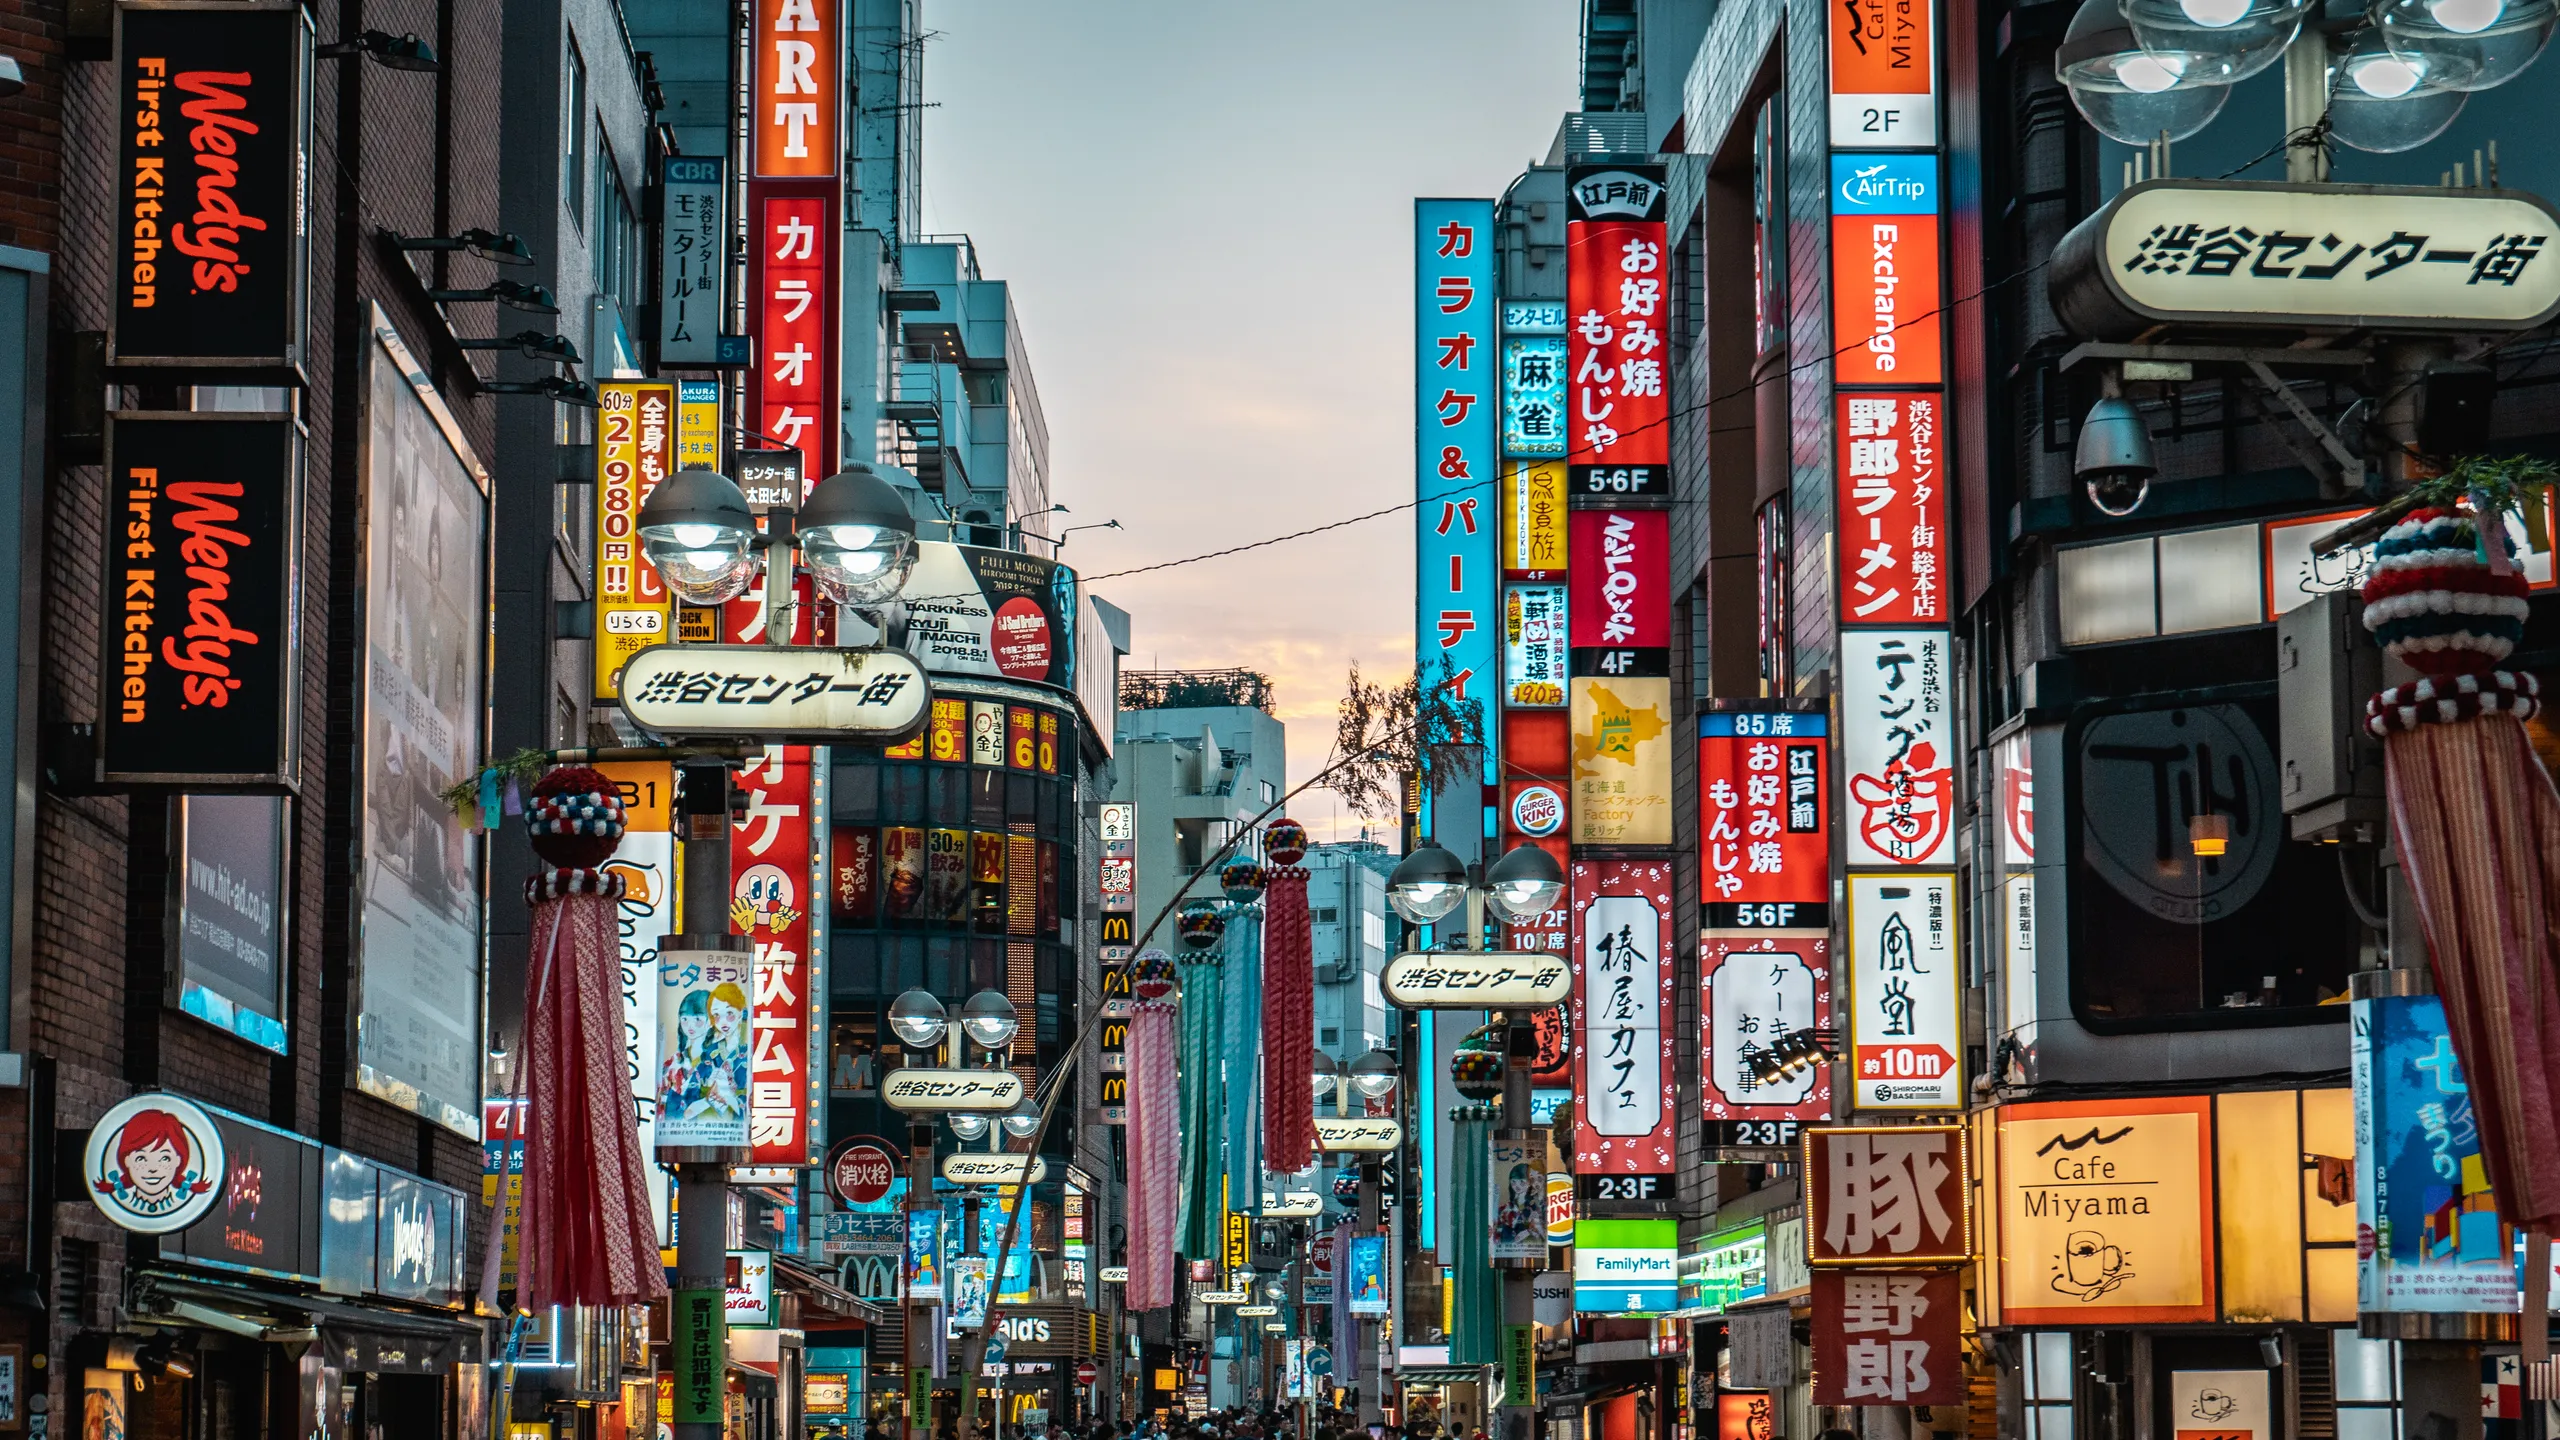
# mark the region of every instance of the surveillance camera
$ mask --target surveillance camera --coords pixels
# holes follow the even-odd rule
[[[2117,395],[2104,395],[2092,406],[2081,425],[2074,451],[2074,472],[2083,482],[2092,504],[2111,517],[2131,514],[2146,499],[2149,484],[2158,469],[2150,435],[2133,403]]]
[[[2148,474],[2122,471],[2107,471],[2085,477],[2084,489],[2092,505],[2108,516],[2121,517],[2132,514],[2147,497],[2150,479]]]

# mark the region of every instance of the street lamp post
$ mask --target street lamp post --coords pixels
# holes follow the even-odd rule
[[[1531,843],[1519,845],[1488,866],[1465,864],[1437,843],[1425,843],[1399,863],[1389,880],[1388,900],[1406,920],[1418,926],[1437,924],[1464,904],[1464,926],[1449,948],[1493,950],[1486,910],[1511,923],[1527,922],[1553,907],[1566,891],[1566,876],[1552,855]],[[1529,1440],[1536,1403],[1526,1375],[1508,1364],[1508,1356],[1526,1344],[1520,1332],[1534,1325],[1534,1280],[1540,1261],[1495,1260],[1503,1275],[1502,1344],[1507,1361],[1501,1440]],[[1505,1064],[1498,1141],[1532,1147],[1538,1141],[1531,1113],[1531,1074],[1538,1050],[1531,1008],[1514,1004],[1506,1009],[1503,1050]],[[1487,1223],[1486,1217],[1462,1217],[1461,1223]],[[1480,1155],[1462,1163],[1488,1163]]]
[[[1319,1095],[1332,1089],[1338,1115],[1351,1115],[1354,1095],[1365,1101],[1385,1100],[1395,1093],[1401,1077],[1394,1056],[1386,1050],[1372,1050],[1347,1067],[1338,1067],[1320,1052],[1313,1057],[1313,1082]],[[1381,1348],[1381,1316],[1358,1316],[1360,1332],[1356,1382],[1362,1424],[1373,1425],[1382,1421],[1384,1363]],[[1359,1159],[1359,1186],[1356,1233],[1365,1236],[1384,1236],[1380,1155],[1366,1151]],[[1334,1277],[1338,1286],[1350,1286],[1354,1278],[1346,1269]],[[1391,1268],[1395,1258],[1389,1255],[1384,1263]]]
[[[702,759],[686,763],[681,797],[684,916],[697,928],[669,938],[668,950],[745,951],[749,942],[730,933],[722,920],[729,910],[731,821],[728,760]],[[727,1285],[728,1167],[749,1158],[745,1149],[691,1145],[660,1150],[676,1172],[676,1291],[725,1295]],[[725,1305],[708,1305],[702,1314],[682,1306],[679,1317],[689,1326],[705,1328],[711,1333],[696,1342],[711,1355],[725,1391],[726,1336]],[[710,1420],[679,1419],[672,1423],[673,1440],[721,1440],[722,1425],[716,1414]]]

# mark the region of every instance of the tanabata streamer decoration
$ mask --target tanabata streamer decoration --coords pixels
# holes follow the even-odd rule
[[[1217,902],[1204,898],[1195,898],[1184,902],[1176,916],[1177,935],[1194,962],[1215,964],[1221,958],[1217,952],[1226,927],[1226,921]]]
[[[1230,902],[1239,906],[1249,905],[1260,899],[1264,888],[1264,870],[1260,862],[1248,856],[1238,856],[1227,861],[1220,870],[1220,883],[1222,891]]]
[[[655,1236],[624,1055],[618,906],[624,881],[603,868],[625,832],[623,809],[612,781],[594,769],[570,766],[552,771],[534,786],[523,811],[532,847],[544,866],[525,883],[534,942],[518,1057],[517,1095],[525,1099],[525,1155],[517,1306],[537,1314],[554,1305],[623,1306],[647,1302],[667,1293]],[[494,1266],[484,1274],[484,1293],[496,1291]]]
[[[1501,1026],[1490,1023],[1469,1033],[1459,1041],[1452,1054],[1451,1067],[1453,1086],[1461,1096],[1474,1101],[1492,1100],[1502,1093],[1505,1081],[1504,1032]]]
[[[1162,952],[1151,950],[1138,958],[1132,969],[1133,1002],[1128,1041],[1129,1273],[1123,1292],[1124,1307],[1138,1311],[1166,1308],[1174,1302],[1182,1139],[1179,1110],[1181,1098],[1177,1075],[1178,999],[1173,963]]]
[[[1453,1243],[1451,1311],[1455,1324],[1450,1334],[1450,1363],[1461,1365],[1500,1363],[1501,1289],[1491,1257],[1491,1194],[1490,1163],[1495,1111],[1484,1105],[1462,1105],[1449,1111],[1453,1123],[1450,1233]]]
[[[1263,981],[1264,1018],[1262,1084],[1264,1166],[1274,1173],[1293,1173],[1306,1169],[1315,1159],[1314,1100],[1303,1071],[1314,1042],[1311,939],[1307,906],[1308,872],[1298,864],[1306,850],[1306,833],[1298,823],[1284,818],[1272,821],[1265,833],[1265,853],[1272,865],[1265,873]]]
[[[1223,988],[1214,953],[1192,952],[1185,960],[1180,1012],[1181,1133],[1192,1140],[1182,1151],[1180,1217],[1177,1250],[1187,1260],[1217,1259],[1223,1251],[1221,1200],[1227,1174],[1221,1160],[1227,1105],[1223,1050]]]
[[[2368,704],[2368,727],[2384,741],[2388,800],[2397,851],[2417,903],[2454,1046],[2469,1083],[2488,1175],[2501,1217],[2514,1225],[2548,1229],[2560,1216],[2560,1099],[2560,981],[2554,981],[2554,935],[2560,932],[2560,796],[2532,749],[2523,724],[2538,708],[2538,687],[2531,675],[2497,669],[2521,637],[2527,583],[2506,549],[2501,504],[2475,493],[2435,496],[2384,532],[2362,593],[2364,622],[2388,653],[2421,672],[2422,679],[2382,691]]]

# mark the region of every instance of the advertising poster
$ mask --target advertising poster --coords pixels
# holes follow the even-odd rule
[[[1539,1156],[1525,1140],[1514,1141],[1497,1138],[1490,1143],[1491,1257],[1497,1263],[1508,1261],[1533,1261],[1543,1264],[1547,1256],[1545,1178]]]
[[[625,807],[627,831],[605,869],[624,881],[624,894],[616,906],[625,1058],[642,1150],[653,1151],[659,1093],[658,986],[660,951],[667,936],[676,930],[677,850],[672,829],[674,776],[672,764],[621,762],[597,766],[614,783]],[[652,1164],[644,1167],[658,1236],[670,1244],[669,1175]]]
[[[1827,784],[1829,717],[1819,712],[1762,707],[1717,709],[1697,716],[1697,753],[1700,806],[1702,927],[1710,931],[1768,929],[1822,931],[1829,924],[1831,795]]]
[[[1855,1109],[1945,1111],[1964,1108],[1964,1095],[1958,1055],[1962,1042],[1962,972],[1956,878],[1952,872],[1858,873],[1847,877],[1851,1070],[1855,1080]]]
[[[1385,1316],[1388,1311],[1385,1236],[1352,1236],[1348,1249],[1349,1274],[1345,1279],[1350,1288],[1347,1299],[1350,1313],[1357,1316]]]
[[[2441,997],[2432,995],[2363,997],[2352,1001],[2351,1053],[2357,1130],[2355,1199],[2360,1247],[2358,1310],[2511,1313],[2518,1307],[2515,1233],[2500,1221],[2487,1175],[2470,1090],[2453,1051]]]
[[[974,1328],[984,1324],[988,1307],[989,1263],[985,1255],[955,1255],[947,1259],[953,1290],[949,1320],[956,1329]]]
[[[812,747],[769,746],[763,759],[742,768],[736,783],[747,795],[746,809],[732,822],[730,933],[747,938],[753,949],[752,1031],[749,1104],[751,1164],[792,1166],[816,1163],[808,1118],[820,1078],[812,1067],[813,995],[821,994],[814,964],[811,910],[819,874],[812,817],[819,812]]]
[[[1849,624],[1936,625],[1951,618],[1946,588],[1950,575],[1945,484],[1942,478],[1942,401],[1935,392],[1854,392],[1835,396],[1843,581],[1841,620]]]
[[[1841,751],[1845,772],[1846,860],[1851,867],[1947,865],[1953,861],[1954,761],[1952,652],[1947,630],[1885,630],[1852,628],[1841,631]]]
[[[939,1303],[945,1299],[941,1217],[939,1210],[912,1210],[907,1214],[906,1291],[908,1299]]]
[[[1657,165],[1575,167],[1567,172],[1567,440],[1574,494],[1667,493],[1670,438],[1667,374],[1670,283],[1664,222],[1667,209],[1663,169]]]
[[[672,471],[676,436],[676,386],[668,383],[604,381],[597,385],[595,510],[594,695],[607,702],[619,695],[615,677],[634,653],[672,638],[673,599],[657,569],[643,553],[637,526],[638,512],[652,490]]]
[[[1677,1276],[1677,1218],[1587,1218],[1577,1221],[1573,1246],[1575,1310],[1584,1314],[1646,1314],[1666,1312],[1679,1307]]]
[[[1834,357],[1836,385],[1938,385],[1942,379],[1940,233],[1935,154],[1834,154],[1831,158]]]
[[[1963,1406],[1968,1392],[1963,1360],[1961,1278],[1955,1271],[1907,1272],[1831,1270],[1816,1272],[1812,1282],[1814,1403],[1818,1405],[1906,1405]],[[2263,1384],[2266,1372],[2254,1372]]]
[[[1501,411],[1495,207],[1490,199],[1417,199],[1415,203],[1415,340],[1416,660],[1418,672],[1438,678],[1445,660],[1454,701],[1474,709],[1488,745],[1499,742],[1493,700],[1501,682],[1497,630],[1500,601],[1498,416]]]
[[[750,1143],[748,1118],[751,957],[736,951],[661,950],[658,965],[656,1147],[745,1147]]]
[[[1044,557],[923,540],[902,594],[911,611],[905,648],[931,672],[1020,681],[1072,690],[1077,676],[1073,621],[1078,603],[1075,572]],[[879,632],[866,620],[848,611],[839,617],[839,633],[848,645],[877,644]],[[1000,706],[995,757],[979,763],[1004,764]]]
[[[2026,1103],[2001,1108],[1998,1139],[2002,1313],[2006,1323],[2025,1326],[2091,1326],[2210,1322],[2216,1318],[2213,1139],[2209,1098],[2171,1098]]]
[[[1724,1124],[1714,1135],[1728,1145],[1785,1145],[1794,1137],[1791,1122],[1826,1119],[1831,1115],[1831,1065],[1808,1065],[1775,1082],[1760,1076],[1758,1063],[1764,1050],[1797,1031],[1829,1028],[1832,1021],[1828,937],[1707,935],[1701,939],[1701,1093],[1706,1120]]]
[[[286,999],[280,923],[284,918],[288,802],[276,796],[202,794],[176,797],[177,871],[176,956],[181,1010],[280,1055],[289,1049],[284,1016]]]
[[[921,916],[927,876],[926,832],[919,827],[893,826],[881,831],[885,913],[888,918],[903,919]]]
[[[1664,947],[1671,941],[1672,869],[1667,862],[1599,861],[1574,863],[1571,872],[1577,1033],[1571,1046],[1575,1057],[1575,1172],[1580,1176],[1674,1173],[1674,963]]]
[[[465,1134],[476,1130],[482,1081],[481,844],[456,823],[442,792],[483,764],[488,606],[486,599],[487,476],[438,394],[377,309],[369,360],[364,457],[365,521],[360,1012],[357,1028],[358,1088]]]

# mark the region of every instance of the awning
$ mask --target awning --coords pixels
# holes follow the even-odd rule
[[[1450,1365],[1400,1366],[1392,1375],[1397,1384],[1409,1386],[1434,1386],[1455,1383],[1469,1383],[1482,1382],[1489,1367],[1484,1365]]]
[[[879,1324],[892,1318],[896,1306],[862,1298],[845,1289],[823,1272],[786,1257],[775,1256],[774,1277],[781,1288],[802,1295],[804,1307],[813,1301],[819,1308],[832,1315]],[[804,1310],[804,1325],[808,1318]]]
[[[485,1354],[485,1331],[479,1322],[455,1315],[425,1313],[155,1272],[145,1273],[136,1292],[136,1317],[155,1323],[188,1325],[279,1343],[315,1343],[332,1364],[347,1372],[445,1374],[460,1366],[480,1363]]]

